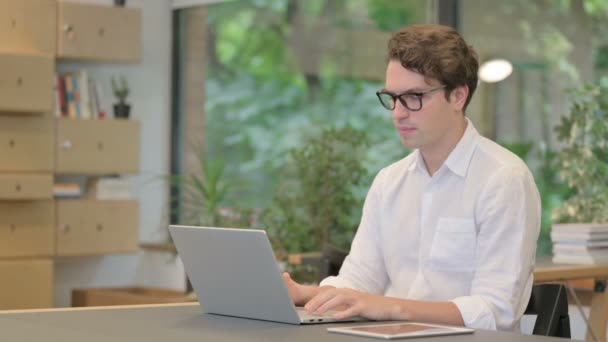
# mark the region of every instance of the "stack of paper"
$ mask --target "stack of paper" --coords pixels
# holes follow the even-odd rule
[[[95,193],[95,198],[99,200],[128,200],[133,199],[132,186],[130,179],[121,177],[110,177],[108,178],[101,178],[97,179],[95,185],[94,189]]]
[[[608,224],[561,224],[552,226],[551,238],[553,242],[553,262],[564,264],[593,264],[608,263]]]

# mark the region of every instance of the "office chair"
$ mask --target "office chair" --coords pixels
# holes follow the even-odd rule
[[[571,338],[569,316],[568,311],[567,290],[565,286],[561,284],[537,284],[533,286],[530,300],[524,314],[536,314],[537,318],[533,330],[533,335],[538,335]]]
[[[336,275],[338,274],[344,260],[348,254],[348,251],[343,250],[337,248],[330,245],[326,245],[323,250],[320,261],[319,281],[329,276]]]

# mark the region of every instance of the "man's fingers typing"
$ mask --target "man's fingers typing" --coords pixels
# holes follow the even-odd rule
[[[319,307],[326,302],[338,294],[338,289],[328,289],[328,290],[320,292],[309,301],[306,303],[305,308],[309,313],[314,312],[316,312]]]
[[[316,310],[316,312],[320,314],[324,314],[326,311],[336,309],[336,307],[341,306],[350,302],[348,297],[341,293],[336,294],[336,295],[320,305]]]
[[[356,304],[334,314],[333,317],[335,319],[344,319],[350,317],[356,316],[360,316],[361,314],[361,306],[357,304]]]

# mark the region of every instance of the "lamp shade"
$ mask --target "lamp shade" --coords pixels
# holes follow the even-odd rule
[[[505,79],[512,73],[513,69],[512,64],[508,61],[504,59],[493,59],[483,63],[479,70],[479,79],[484,82],[493,83],[501,81]]]

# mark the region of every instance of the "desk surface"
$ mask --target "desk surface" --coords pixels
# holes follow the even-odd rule
[[[83,310],[49,310],[40,312],[6,313],[0,314],[0,328],[2,340],[11,341],[60,341],[64,342],[81,341],[93,342],[110,341],[132,342],[139,341],[144,342],[235,341],[312,341],[316,342],[345,341],[375,341],[375,339],[328,333],[326,328],[337,324],[328,324],[301,326],[212,315],[202,314],[198,304],[182,304],[180,305],[154,305],[123,308]],[[417,339],[426,342],[449,341],[460,342],[464,341],[521,342],[563,341],[563,339],[535,336],[528,336],[512,333],[477,330],[474,334],[444,337]],[[356,325],[362,323],[349,323],[341,325]]]

